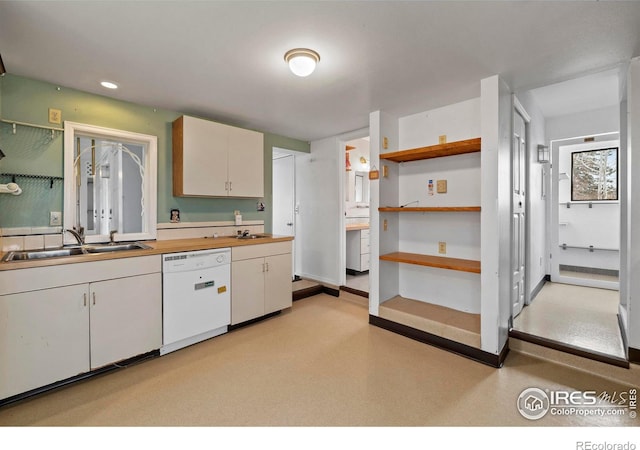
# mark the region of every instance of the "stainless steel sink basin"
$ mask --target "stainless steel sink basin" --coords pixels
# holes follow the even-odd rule
[[[23,251],[12,251],[8,253],[3,257],[3,261],[11,261],[28,260],[60,257],[84,254],[82,247],[72,247],[70,248],[64,248],[45,250]]]
[[[110,252],[146,249],[152,248],[144,244],[136,242],[137,243],[107,244],[103,244],[55,248],[56,249],[37,250],[15,251],[8,252],[2,259],[2,262],[32,260],[50,258],[57,258],[75,255],[92,254]]]
[[[147,249],[152,248],[144,244],[140,243],[123,243],[121,244],[116,244],[94,245],[86,246],[82,248],[87,252],[85,253],[100,253],[121,251],[134,250]]]
[[[260,234],[251,234],[247,235],[243,235],[235,237],[238,239],[254,239],[265,238],[269,237],[268,235]]]

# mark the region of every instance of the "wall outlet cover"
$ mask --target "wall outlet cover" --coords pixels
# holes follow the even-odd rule
[[[437,193],[446,193],[447,191],[447,180],[437,180]]]
[[[441,254],[446,254],[446,242],[439,242],[438,245],[438,252]]]
[[[61,221],[61,212],[55,211],[51,211],[50,214],[50,226],[59,226],[62,224]]]
[[[439,144],[445,144],[447,141],[447,136],[445,135],[440,135],[439,138]]]
[[[50,108],[48,111],[48,115],[49,119],[48,118],[49,123],[56,124],[61,124],[61,110],[59,109],[54,109]]]

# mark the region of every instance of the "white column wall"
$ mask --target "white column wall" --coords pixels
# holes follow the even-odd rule
[[[628,286],[629,290],[627,299],[628,341],[629,346],[637,350],[640,349],[640,279],[639,275],[640,269],[640,146],[636,143],[640,142],[640,58],[634,58],[631,62],[627,81],[628,85],[627,103],[628,111],[627,117],[628,135],[627,148],[628,164],[628,218],[629,222],[628,237],[629,263],[628,272],[629,282]],[[633,155],[634,146],[639,147]]]
[[[510,298],[511,288],[510,260],[511,184],[511,153],[510,149],[511,137],[512,103],[510,89],[497,75],[481,81],[482,178],[481,249],[481,344],[482,350],[498,354],[505,344],[508,338],[509,319],[511,314]]]

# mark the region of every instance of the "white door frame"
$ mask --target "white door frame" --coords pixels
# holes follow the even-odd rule
[[[524,175],[525,179],[520,183],[524,185],[524,195],[525,199],[524,210],[525,217],[524,248],[524,296],[523,303],[518,311],[513,312],[513,301],[510,302],[512,310],[511,315],[512,320],[521,310],[523,306],[530,304],[530,278],[528,275],[528,258],[531,253],[530,230],[530,221],[529,216],[531,199],[529,194],[530,178],[530,150],[531,146],[530,137],[530,126],[531,118],[514,93],[513,98],[513,116],[511,122],[511,157],[513,162],[513,154],[515,150],[513,147],[514,123],[513,117],[517,114],[521,116],[525,125]],[[513,257],[514,251],[514,237],[512,234],[511,239],[511,257]],[[513,194],[513,174],[511,174],[511,191]],[[513,200],[511,203],[511,217],[513,217]],[[511,271],[512,279],[509,286],[513,286],[513,272]]]
[[[297,220],[296,215],[297,204],[296,189],[296,173],[295,162],[296,154],[301,153],[294,150],[291,150],[278,147],[272,147],[272,203],[275,204],[275,196],[273,190],[273,160],[274,162],[273,152],[276,152],[288,155],[293,158],[293,175],[292,186],[293,192],[292,219],[293,223],[292,227],[292,231],[294,238],[292,242],[292,278],[295,276],[297,268],[296,263],[297,225],[296,227]],[[273,206],[271,213],[272,221],[272,232],[275,222],[273,212]]]

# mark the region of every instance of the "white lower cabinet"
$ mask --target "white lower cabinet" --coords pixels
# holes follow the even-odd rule
[[[160,256],[114,260],[43,268],[24,269],[0,272],[0,400],[160,348],[162,343],[162,312]],[[114,279],[90,282],[108,276]],[[54,285],[68,282],[69,286]]]
[[[292,303],[292,282],[291,241],[239,247],[232,248],[232,270],[231,325],[235,325],[264,315],[291,307]]]
[[[0,399],[5,398],[89,371],[89,310],[85,303],[88,299],[87,285],[78,285],[0,296],[0,365]]]
[[[90,284],[90,329],[91,369],[97,368],[160,348],[162,343],[161,273],[143,275],[99,282]]]

